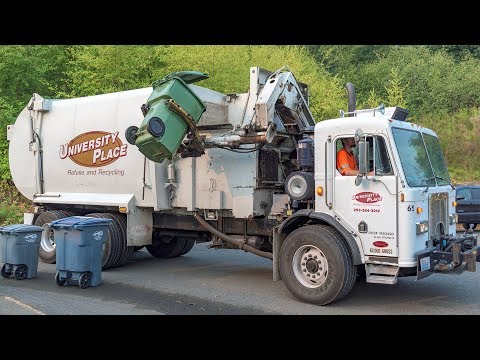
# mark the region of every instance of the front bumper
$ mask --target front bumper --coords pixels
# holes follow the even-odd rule
[[[477,240],[477,235],[472,233],[466,234],[461,237],[446,237],[439,240],[437,245],[428,247],[417,253],[417,280],[424,278],[434,273],[452,273],[459,274],[465,271],[476,272],[476,262],[480,262],[480,247]]]

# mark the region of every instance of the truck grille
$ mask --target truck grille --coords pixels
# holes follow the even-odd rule
[[[446,234],[448,229],[448,193],[437,193],[430,196],[429,205],[429,230],[431,238],[438,238],[442,234]]]

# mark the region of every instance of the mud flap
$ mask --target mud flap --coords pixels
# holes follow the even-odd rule
[[[434,272],[432,264],[431,253],[431,249],[425,249],[424,251],[417,253],[417,280],[419,280],[429,276],[433,274]]]

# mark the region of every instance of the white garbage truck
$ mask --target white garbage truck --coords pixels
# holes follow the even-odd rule
[[[415,276],[420,279],[433,273],[476,271],[478,244],[472,229],[456,237],[455,191],[435,131],[407,122],[408,110],[396,107],[356,110],[354,86],[347,84],[348,109],[335,118],[316,122],[310,110],[308,86],[298,81],[288,67],[272,72],[258,67],[251,67],[249,92],[226,94],[192,84],[209,76],[203,73],[187,71],[170,74],[147,88],[69,99],[45,99],[36,93],[6,132],[9,142],[9,163],[13,181],[20,192],[34,203],[34,212],[25,214],[25,222],[44,227],[39,259],[48,263],[55,262],[55,239],[48,225],[53,220],[74,215],[83,215],[112,219],[108,240],[103,250],[102,269],[120,266],[131,260],[133,251],[145,246],[152,256],[170,259],[188,253],[196,242],[211,242],[210,247],[240,249],[272,260],[273,280],[282,280],[293,295],[302,301],[323,305],[337,301],[349,293],[358,277],[372,283],[395,284],[400,276]],[[357,176],[342,176],[336,166],[337,153],[346,137],[355,137],[355,154],[359,172]]]

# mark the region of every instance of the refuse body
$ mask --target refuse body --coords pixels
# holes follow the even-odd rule
[[[4,263],[1,269],[1,275],[6,278],[12,276],[18,280],[35,277],[37,276],[39,246],[43,229],[42,227],[32,225],[20,224],[15,224],[2,227],[0,227],[0,261]]]
[[[108,235],[109,225],[112,221],[111,219],[105,219],[82,216],[73,216],[52,221],[49,226],[54,232],[54,236],[56,240],[56,271],[55,279],[58,286],[74,284],[78,284],[81,288],[86,288],[90,286],[99,286],[102,282],[101,275],[103,246],[106,241]]]

